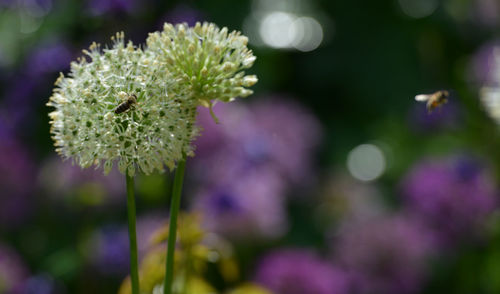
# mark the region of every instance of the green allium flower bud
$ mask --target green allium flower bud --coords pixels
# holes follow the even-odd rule
[[[244,70],[252,66],[256,58],[247,46],[248,38],[237,31],[229,33],[227,28],[220,29],[213,23],[196,23],[195,27],[190,27],[186,24],[173,25],[166,23],[162,32],[151,33],[147,39],[147,51],[151,52],[164,67],[171,80],[178,81],[177,86],[190,91],[191,97],[195,99],[197,104],[212,108],[216,101],[228,102],[233,100],[237,97],[246,97],[252,94],[251,90],[245,88],[253,85],[258,81],[255,75],[245,75]]]
[[[61,75],[56,82],[54,92],[47,105],[56,108],[50,115],[51,132],[57,151],[65,158],[71,158],[82,167],[97,166],[103,165],[106,174],[110,171],[114,162],[118,163],[119,171],[133,175],[137,169],[148,175],[155,170],[162,171],[166,164],[171,170],[184,154],[192,155],[191,141],[199,133],[195,123],[196,105],[186,88],[180,87],[163,68],[162,63],[157,61],[158,57],[134,46],[131,42],[125,45],[123,33],[118,33],[113,39],[114,45],[101,51],[98,44],[90,45],[90,51],[84,50],[89,59],[81,58],[71,64],[71,70],[68,76]]]

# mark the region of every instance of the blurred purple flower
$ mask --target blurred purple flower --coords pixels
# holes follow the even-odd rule
[[[62,71],[68,68],[72,57],[71,49],[65,43],[59,42],[49,41],[33,50],[26,58],[26,62],[21,72],[11,76],[7,82],[8,86],[3,94],[4,98],[0,106],[0,116],[5,123],[18,132],[24,128],[31,130],[33,126],[33,119],[35,110],[41,105],[46,103],[47,97],[43,92],[44,86],[48,81],[48,79],[53,79],[55,73]],[[49,3],[41,2],[35,5],[52,5]]]
[[[67,293],[63,289],[62,285],[47,274],[38,274],[40,275],[35,275],[28,278],[24,284],[23,289],[21,293],[24,294],[56,294]]]
[[[197,196],[193,201],[193,207],[203,213],[207,229],[230,237],[239,238],[247,236],[273,238],[282,235],[287,228],[284,197],[289,182],[296,184],[305,184],[313,179],[313,152],[321,137],[321,129],[315,117],[301,106],[293,102],[275,98],[268,101],[258,101],[251,104],[236,103],[216,105],[214,111],[222,123],[216,124],[207,109],[199,109],[198,122],[204,129],[202,134],[196,142],[197,155],[190,163],[190,168],[201,189],[193,192]]]
[[[38,47],[26,58],[25,71],[32,79],[34,78],[38,79],[48,73],[54,73],[63,71],[69,68],[69,64],[73,57],[72,51],[70,50],[68,45],[62,42],[57,42],[51,41]]]
[[[89,245],[87,252],[89,253],[88,258],[90,264],[94,266],[101,274],[115,276],[123,275],[127,273],[129,268],[129,250],[128,227],[125,225],[106,225],[95,231],[88,241]],[[137,235],[139,260],[145,255],[149,247],[149,242],[154,232],[167,222],[167,218],[159,215],[152,214],[139,217],[137,221]]]
[[[31,116],[33,113],[36,102],[33,101],[36,91],[36,81],[25,76],[20,75],[10,79],[11,80],[6,82],[10,85],[8,87],[4,93],[4,98],[1,102],[0,107],[0,118],[4,128],[8,128],[11,130],[18,130],[23,128],[19,126],[24,126],[33,122]]]
[[[191,26],[194,26],[197,21],[201,22],[204,18],[202,12],[191,7],[185,4],[179,4],[171,10],[167,12],[159,26],[163,27],[164,22],[168,22],[173,24],[182,23],[187,23]]]
[[[140,6],[140,1],[134,0],[87,0],[87,4],[91,14],[97,16],[105,14],[121,14],[123,13],[128,14],[132,13],[137,10],[139,4]]]
[[[39,170],[38,181],[42,187],[53,200],[58,202],[63,198],[72,202],[76,200],[84,204],[96,206],[117,205],[124,205],[125,201],[125,186],[123,177],[115,168],[106,177],[101,170],[91,169],[83,169],[76,165],[72,165],[70,161],[64,161],[58,157],[51,157],[44,162]]]
[[[303,106],[291,101],[266,99],[259,103],[255,103],[250,109],[252,113],[252,117],[255,121],[255,128],[250,130],[248,134],[241,134],[240,140],[245,144],[245,150],[250,158],[262,159],[263,158],[273,161],[283,171],[281,172],[294,182],[299,182],[308,177],[303,173],[312,171],[312,162],[313,152],[319,143],[321,136],[321,128],[317,119],[308,111]]]
[[[351,223],[343,227],[336,240],[334,257],[336,261],[340,263],[349,274],[355,293],[376,293],[393,294],[417,293],[423,283],[427,258],[434,253],[435,242],[434,237],[425,227],[411,218],[400,216],[393,216],[374,219],[365,222]]]
[[[91,244],[92,248],[88,251],[90,256],[89,257],[92,265],[94,265],[99,272],[106,275],[122,275],[127,273],[130,265],[129,262],[129,245],[128,232],[126,227],[119,225],[106,225],[98,230],[92,237]]]
[[[26,279],[28,271],[21,259],[19,255],[14,251],[6,246],[0,243],[0,293],[9,294],[20,294],[22,289],[23,284]]]
[[[9,131],[4,128],[0,124],[0,132],[1,136],[0,145],[0,173],[2,176],[0,179],[0,189],[2,192],[0,195],[0,227],[9,228],[17,225],[26,220],[32,211],[33,197],[33,185],[35,177],[35,168],[33,162],[24,146],[14,138],[9,135]]]
[[[495,208],[497,203],[496,199],[497,193],[494,181],[488,170],[482,166],[480,162],[470,157],[455,157],[451,158],[427,160],[413,167],[402,183],[402,192],[408,211],[422,218],[428,225],[439,233],[443,242],[453,241],[461,236],[467,237],[478,232],[488,215]]]
[[[455,128],[459,126],[461,121],[461,114],[460,109],[457,103],[452,101],[450,101],[439,108],[429,113],[425,105],[421,104],[415,104],[412,109],[409,117],[410,119],[410,125],[414,130],[422,132],[443,129],[451,129]]]
[[[228,237],[239,239],[246,239],[255,237],[274,238],[280,236],[286,231],[287,225],[282,184],[278,176],[268,169],[247,174],[245,178],[225,183],[223,178],[213,187],[202,189],[194,200],[192,207],[203,215],[203,225],[208,231],[219,233]]]
[[[257,282],[267,287],[276,294],[303,294],[307,293],[322,294],[337,294],[348,293],[348,289],[347,276],[341,271],[335,268],[318,257],[312,252],[300,249],[281,249],[270,253],[261,259],[257,269],[255,278]]]
[[[204,178],[209,183],[228,175],[239,179],[245,172],[257,168],[268,168],[277,172],[285,179],[297,184],[306,182],[312,179],[313,161],[313,151],[320,141],[321,133],[321,127],[314,116],[297,103],[283,99],[264,99],[248,105],[241,103],[217,104],[214,111],[220,118],[222,124],[216,125],[206,109],[200,109],[199,122],[204,130],[196,143],[198,156],[193,160],[193,164],[200,174],[200,178]],[[230,163],[235,169],[228,172],[225,165],[220,162],[239,161],[239,168],[234,163]],[[219,166],[222,174],[212,169]],[[207,177],[212,174],[215,178]]]

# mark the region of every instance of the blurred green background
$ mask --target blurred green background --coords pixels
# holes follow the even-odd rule
[[[481,88],[500,86],[499,44],[500,2],[493,0],[396,0],[388,1],[262,0],[168,1],[146,0],[0,0],[0,293],[116,293],[128,270],[124,177],[115,172],[105,177],[100,170],[83,171],[56,156],[49,131],[47,102],[59,72],[67,73],[70,65],[93,41],[110,45],[110,36],[120,30],[136,44],[143,44],[149,32],[161,30],[164,23],[209,21],[247,34],[258,61],[249,72],[260,77],[252,96],[233,105],[214,107],[223,124],[215,127],[202,109],[199,120],[204,129],[196,157],[189,159],[183,209],[200,212],[208,218],[200,222],[206,232],[215,232],[231,245],[231,257],[238,269],[229,274],[210,268],[201,275],[222,294],[244,281],[255,281],[275,293],[500,293],[500,225],[498,217],[498,185],[500,166],[500,141],[496,122],[490,118],[481,102]],[[171,174],[137,177],[139,237],[145,239],[167,219]],[[452,92],[449,103],[430,113],[413,96],[445,89]],[[286,264],[311,264],[288,271]],[[238,171],[230,178],[220,170],[226,169]],[[279,254],[288,250],[301,257],[297,258]],[[233,125],[242,128],[242,132],[226,130]]]

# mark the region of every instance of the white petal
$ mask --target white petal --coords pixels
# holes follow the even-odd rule
[[[425,94],[419,94],[421,95],[416,95],[415,98],[416,101],[425,101],[430,100],[428,99],[432,96],[431,95]]]

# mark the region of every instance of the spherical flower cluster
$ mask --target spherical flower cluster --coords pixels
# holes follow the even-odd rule
[[[419,216],[432,228],[436,230],[443,241],[453,241],[462,236],[470,238],[471,234],[479,232],[487,216],[496,206],[496,188],[491,174],[483,167],[479,161],[469,157],[454,157],[456,158],[434,159],[425,161],[415,166],[403,180],[402,192],[407,208],[410,212]]]
[[[71,73],[66,77],[61,74],[56,83],[56,87],[48,105],[57,109],[50,113],[51,133],[56,145],[56,151],[66,158],[71,158],[83,167],[104,165],[105,174],[110,172],[114,162],[118,162],[120,172],[134,175],[136,168],[148,175],[155,170],[163,171],[164,163],[171,169],[184,153],[189,154],[193,151],[190,143],[199,131],[195,125],[196,105],[192,99],[178,91],[171,91],[174,82],[157,61],[157,57],[133,46],[131,42],[125,45],[123,33],[118,33],[114,39],[114,46],[101,51],[98,44],[92,44],[89,51],[83,50],[90,60],[83,58],[71,63]]]
[[[296,249],[281,249],[281,250],[269,253],[261,260],[256,272],[256,281],[270,289],[273,293],[280,294],[301,294],[305,293],[326,294],[337,294],[348,293],[348,289],[347,276],[341,271],[323,261],[313,253],[306,250]]]
[[[154,52],[160,63],[164,65],[171,79],[176,81],[179,87],[186,88],[201,105],[211,108],[215,100],[226,102],[232,101],[236,97],[246,97],[254,92],[246,88],[255,84],[258,78],[254,75],[245,75],[244,70],[252,66],[256,58],[251,51],[247,48],[248,38],[237,31],[228,32],[226,27],[221,29],[210,23],[198,23],[193,27],[189,27],[185,24],[173,25],[166,23],[162,32],[151,33],[147,39],[148,50]]]

